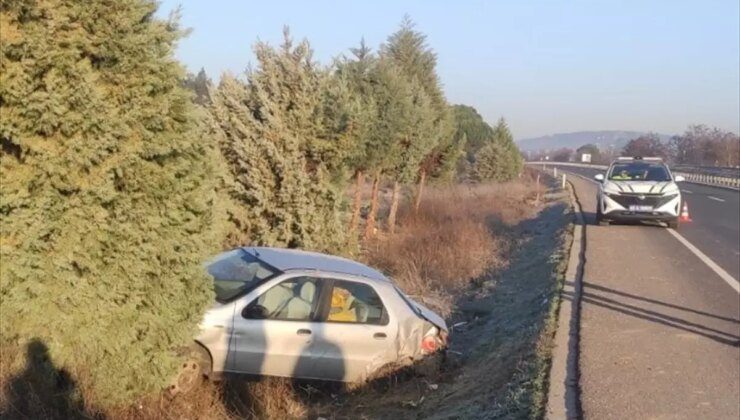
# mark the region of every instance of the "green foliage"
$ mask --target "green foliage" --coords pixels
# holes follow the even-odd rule
[[[451,182],[455,180],[456,176],[466,171],[462,165],[467,163],[465,156],[465,150],[468,143],[466,134],[462,133],[460,137],[456,136],[443,147],[439,147],[440,152],[437,158],[438,162],[435,170],[432,174],[433,177],[443,182]],[[464,177],[458,177],[458,179],[464,180]]]
[[[395,69],[390,69],[379,61],[372,53],[363,40],[358,48],[352,48],[353,58],[344,58],[338,62],[335,78],[346,86],[353,99],[350,103],[352,108],[346,114],[353,127],[348,133],[350,138],[347,145],[345,165],[350,172],[355,173],[359,171],[374,173],[385,172],[391,165],[390,157],[395,153],[395,136],[405,115],[398,115],[409,111],[402,105],[409,95],[404,89],[401,77]]]
[[[506,149],[501,144],[494,142],[490,142],[479,150],[476,155],[476,161],[473,168],[474,174],[474,179],[481,181],[489,181],[494,180],[499,181],[508,179],[508,165],[506,157],[507,153]]]
[[[412,21],[406,16],[397,31],[389,37],[386,43],[381,46],[381,56],[399,68],[409,85],[412,96],[412,111],[403,131],[401,141],[402,152],[395,168],[396,177],[402,182],[412,181],[420,170],[444,178],[450,178],[448,170],[452,165],[442,163],[455,158],[446,154],[456,155],[458,150],[452,142],[452,122],[448,106],[440,85],[436,70],[436,54],[427,44],[425,35],[415,29]]]
[[[2,173],[0,212],[0,303],[3,320],[0,328],[2,345],[21,346],[35,337],[46,345],[55,364],[73,373],[86,372],[78,378],[82,386],[94,389],[99,404],[123,403],[143,393],[160,389],[170,380],[180,363],[172,350],[190,343],[206,306],[212,302],[211,283],[200,264],[214,249],[211,205],[213,198],[211,147],[198,135],[189,94],[181,86],[185,72],[173,58],[174,45],[181,35],[175,18],[167,22],[153,18],[156,2],[137,0],[70,2],[49,0],[3,3],[0,13],[0,114],[0,166]]]
[[[212,84],[211,80],[208,77],[203,68],[196,74],[198,75],[188,74],[183,84],[184,87],[192,91],[194,95],[193,100],[197,105],[208,106],[211,102],[210,95],[210,91]]]
[[[476,109],[470,106],[464,105],[453,105],[451,111],[453,116],[455,128],[454,138],[457,143],[465,136],[466,140],[464,149],[466,159],[471,163],[475,161],[475,154],[493,138],[493,128],[487,123],[483,119]]]
[[[313,61],[308,43],[304,41],[294,46],[286,30],[284,43],[278,50],[260,41],[254,48],[259,67],[247,73],[247,83],[231,76],[224,76],[219,87],[212,95],[214,120],[223,134],[222,150],[233,180],[229,195],[237,203],[248,210],[237,223],[254,244],[306,248],[320,250],[336,250],[344,241],[339,219],[340,193],[331,175],[338,173],[346,159],[342,132],[350,128],[352,124],[344,124],[342,115],[323,115],[327,109],[332,109],[345,96],[344,88],[329,87],[333,79]]]
[[[518,176],[522,169],[523,165],[523,160],[514,142],[508,126],[502,117],[493,130],[491,140],[476,153],[475,158],[475,163],[473,168],[474,174],[474,178],[480,181],[496,180],[497,181],[505,181],[510,180]]]

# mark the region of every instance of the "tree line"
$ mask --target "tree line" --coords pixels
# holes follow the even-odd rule
[[[216,85],[202,72],[189,78],[172,54],[183,33],[175,13],[168,21],[155,18],[156,2],[147,0],[52,2],[4,2],[0,8],[2,39],[0,46],[0,216],[0,305],[2,309],[0,348],[17,349],[35,337],[47,344],[53,363],[71,372],[105,404],[120,404],[165,386],[180,364],[175,349],[191,342],[205,308],[213,301],[212,285],[201,267],[204,260],[227,246],[246,244],[297,247],[340,253],[352,253],[360,236],[369,239],[377,229],[378,193],[382,181],[392,184],[392,201],[386,229],[393,231],[404,185],[413,186],[412,205],[419,207],[425,185],[430,182],[508,180],[518,175],[522,163],[504,120],[492,129],[470,108],[448,105],[436,70],[437,56],[409,18],[374,52],[364,42],[328,66],[314,61],[308,41],[294,42],[287,30],[278,48],[259,41],[254,47],[256,64],[243,75],[224,75]],[[366,179],[372,183],[372,197],[363,227],[361,189]],[[345,200],[345,191],[354,184],[355,196]],[[20,352],[13,355],[22,364]]]
[[[734,133],[700,124],[689,126],[683,134],[673,136],[666,142],[661,140],[660,136],[654,133],[647,133],[631,140],[620,150],[609,149],[605,150],[593,144],[586,144],[575,150],[565,148],[561,148],[548,153],[542,151],[533,158],[540,161],[547,154],[551,160],[563,162],[572,161],[580,161],[580,157],[585,153],[591,154],[591,163],[607,164],[619,156],[645,156],[658,157],[675,164],[705,166],[736,167],[740,166],[740,137]]]

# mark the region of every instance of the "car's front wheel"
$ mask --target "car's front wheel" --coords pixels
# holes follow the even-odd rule
[[[597,199],[597,206],[595,220],[597,225],[602,226],[607,226],[609,225],[609,221],[604,219],[601,210],[601,206],[600,201],[599,203]]]
[[[668,228],[673,229],[675,230],[679,228],[679,224],[680,224],[678,217],[667,222],[667,224]]]
[[[198,345],[194,345],[186,354],[177,376],[167,389],[170,396],[187,393],[198,387],[205,379],[211,370],[211,358],[207,351]]]

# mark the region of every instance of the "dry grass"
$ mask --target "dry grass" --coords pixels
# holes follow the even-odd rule
[[[497,185],[462,185],[430,189],[426,194],[418,213],[408,203],[400,211],[400,226],[394,235],[380,235],[368,245],[364,256],[368,263],[390,274],[402,289],[447,316],[451,312],[452,295],[490,270],[499,269],[506,263],[501,254],[502,248],[507,246],[500,237],[495,236],[495,224],[500,223],[508,224],[517,222],[528,213],[534,192],[532,185],[525,180]]]

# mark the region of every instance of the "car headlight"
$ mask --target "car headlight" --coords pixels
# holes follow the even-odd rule
[[[664,190],[662,193],[663,196],[676,195],[678,195],[679,191],[679,189],[677,188],[672,188],[674,189]]]
[[[678,194],[675,190],[672,194],[663,194],[663,199],[667,202],[671,200],[672,200],[678,196]]]

